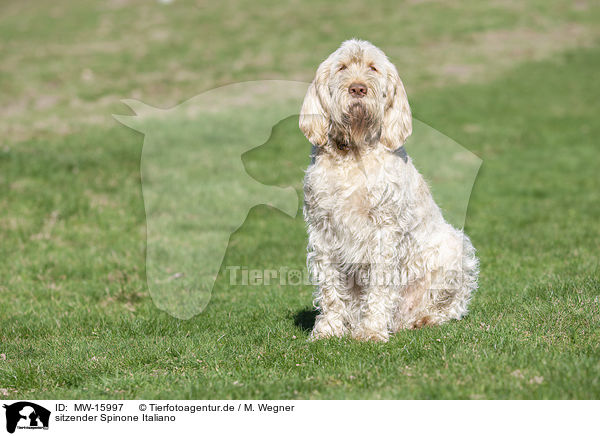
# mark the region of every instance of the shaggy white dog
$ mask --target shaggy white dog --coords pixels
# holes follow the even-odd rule
[[[447,223],[433,199],[427,184],[404,152],[403,144],[412,131],[412,119],[405,91],[396,69],[381,50],[366,41],[348,40],[320,65],[305,98],[300,114],[300,129],[313,145],[313,160],[306,173],[304,184],[305,203],[304,214],[308,229],[308,265],[313,280],[317,285],[315,304],[319,312],[310,338],[314,339],[351,334],[355,339],[386,341],[390,334],[402,329],[433,325],[465,316],[472,292],[477,288],[478,264],[474,249],[467,236]]]

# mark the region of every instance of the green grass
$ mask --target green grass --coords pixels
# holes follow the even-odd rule
[[[584,11],[569,7],[570,2],[534,2],[503,9],[474,2],[455,7],[437,3],[374,8],[356,0],[342,11],[320,3],[300,8],[277,3],[262,17],[251,4],[222,2],[191,15],[182,1],[168,6],[151,3],[107,10],[60,1],[34,9],[9,1],[0,20],[1,50],[7,55],[0,69],[2,114],[0,144],[0,354],[0,398],[339,398],[574,398],[600,398],[600,189],[598,139],[600,135],[600,85],[596,78],[600,63],[600,47],[596,41],[526,58],[517,55],[498,65],[482,51],[461,51],[470,40],[476,45],[482,32],[508,32],[525,27],[541,32],[571,23],[588,30],[598,23],[598,10],[589,3]],[[414,116],[477,154],[483,161],[469,205],[466,228],[481,258],[480,286],[466,319],[438,327],[398,333],[386,344],[358,343],[348,339],[306,342],[312,320],[311,289],[306,286],[230,286],[226,266],[243,265],[256,269],[303,268],[306,238],[303,220],[263,206],[253,208],[244,224],[232,237],[208,306],[202,314],[183,322],[155,307],[145,282],[146,220],[139,173],[143,136],[111,120],[111,112],[127,112],[117,99],[134,96],[160,106],[171,105],[212,87],[239,80],[275,78],[308,80],[319,62],[345,37],[357,35],[372,40],[388,50],[394,62],[407,64],[405,78]],[[292,116],[276,125],[267,144],[242,156],[249,174],[266,184],[299,188],[309,149]],[[401,59],[399,46],[425,47],[443,40],[466,65],[482,65],[466,83],[420,69],[436,59]],[[165,40],[152,40],[152,29],[178,29]],[[59,34],[46,8],[50,8],[64,26]],[[351,17],[360,11],[373,15],[358,24]],[[80,78],[84,67],[95,72],[92,82]],[[169,79],[179,70],[192,72],[178,81]],[[46,107],[40,95],[56,96]],[[206,34],[215,44],[201,45]]]

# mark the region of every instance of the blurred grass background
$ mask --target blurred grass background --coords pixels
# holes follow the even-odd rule
[[[600,394],[600,284],[598,273],[600,236],[599,119],[600,9],[594,1],[447,1],[368,2],[352,0],[339,5],[320,1],[288,2],[89,1],[3,1],[0,10],[0,398],[598,398]],[[226,265],[244,265],[258,269],[304,266],[306,237],[301,217],[294,220],[264,206],[253,208],[245,224],[232,238],[207,311],[187,322],[173,318],[154,307],[145,282],[145,220],[140,178],[142,135],[116,123],[110,114],[128,112],[118,100],[132,97],[158,107],[170,107],[209,89],[243,80],[274,79],[310,81],[318,64],[345,39],[363,37],[381,47],[400,70],[415,116],[477,154],[484,162],[473,191],[466,226],[482,261],[480,287],[466,320],[436,328],[401,332],[387,344],[362,344],[343,339],[309,343],[311,290],[305,286],[229,286]],[[285,185],[307,158],[310,149],[291,118],[275,126],[268,149],[243,156],[251,175],[257,158],[292,162],[290,172],[270,173],[265,182]]]

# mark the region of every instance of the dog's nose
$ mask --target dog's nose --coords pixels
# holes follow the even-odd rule
[[[349,86],[348,91],[353,97],[360,98],[364,97],[367,93],[367,86],[361,83],[353,83]]]

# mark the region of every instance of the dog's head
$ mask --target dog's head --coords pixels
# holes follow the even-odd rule
[[[381,50],[368,42],[353,39],[345,42],[320,65],[305,97],[300,116],[300,128],[309,141],[316,146],[331,144],[340,148],[349,147],[357,147],[379,141],[392,150],[401,146],[412,131],[412,119],[405,90],[395,67]]]

